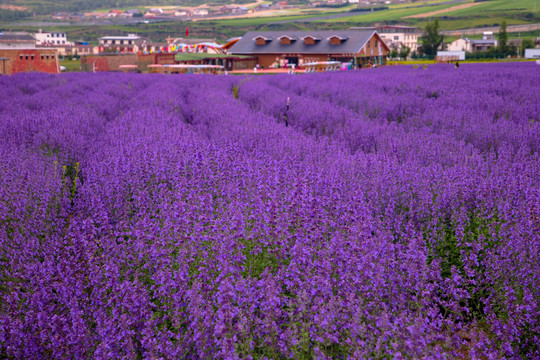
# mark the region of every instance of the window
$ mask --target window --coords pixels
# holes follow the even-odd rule
[[[27,55],[25,55],[25,60],[29,60],[29,56]]]
[[[49,55],[46,55],[46,59],[48,60],[49,59]]]
[[[32,53],[31,58],[32,62],[34,59],[34,55]]]
[[[306,37],[304,42],[306,46],[307,45],[314,45],[315,43],[315,39],[311,37]]]
[[[41,60],[45,59],[44,58],[44,55],[40,55]]]
[[[55,56],[53,55],[51,55],[51,59],[54,60],[55,58]]]
[[[399,36],[394,36],[394,40],[398,40],[399,38]]]
[[[330,44],[333,45],[340,45],[341,43],[341,39],[339,37],[335,36],[330,38]]]
[[[23,60],[24,59],[23,55],[20,55],[20,60]]]

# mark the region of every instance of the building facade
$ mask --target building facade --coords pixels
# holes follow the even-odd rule
[[[38,46],[61,45],[73,45],[67,39],[66,34],[61,32],[44,32],[40,29],[39,32],[35,33],[35,37],[36,45]]]
[[[459,51],[472,52],[472,43],[470,39],[466,38],[459,38],[448,44],[447,43],[446,49],[449,51]]]
[[[59,73],[60,69],[58,59],[58,51],[55,49],[5,49],[0,51],[0,58],[9,59],[9,60],[3,62],[1,71],[3,75],[10,75],[18,73],[29,72]]]
[[[419,28],[406,26],[392,25],[387,26],[369,27],[353,27],[352,30],[373,30],[377,32],[389,48],[394,49],[401,50],[402,47],[408,47],[413,52],[418,52],[418,40],[421,35],[421,31]]]
[[[137,63],[137,54],[101,54],[99,55],[90,55],[81,57],[81,70],[88,72],[98,72],[121,71],[121,66],[130,65],[136,67]]]
[[[405,26],[383,26],[381,27],[376,27],[375,30],[379,33],[381,37],[390,48],[395,48],[399,50],[403,47],[407,47],[411,49],[411,52],[418,52],[418,40],[421,34],[421,32],[418,28]]]
[[[3,59],[1,64],[0,73],[4,75],[10,75],[23,72],[35,72],[58,73],[60,70],[58,59],[58,50],[53,48],[48,49],[36,48],[36,39],[29,34],[22,32],[5,33],[0,33],[0,58]]]
[[[496,48],[498,44],[498,42],[495,38],[493,34],[494,33],[490,31],[488,32],[484,32],[481,40],[471,40],[472,53],[473,52],[478,52],[487,51],[491,49],[492,48]]]
[[[376,31],[365,31],[349,30],[347,31],[284,31],[248,32],[230,48],[229,54],[254,56],[258,57],[258,64],[263,67],[288,66],[292,65],[301,66],[308,63],[333,61],[350,62],[361,67],[370,64],[377,64],[381,65],[385,63],[389,49]]]
[[[107,36],[99,38],[98,53],[137,53],[139,50],[139,48],[143,41],[140,37],[134,34],[130,34],[126,36]]]

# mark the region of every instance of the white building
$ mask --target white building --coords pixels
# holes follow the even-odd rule
[[[191,11],[184,9],[179,9],[175,11],[174,16],[179,17],[186,17],[191,16]]]
[[[36,45],[40,46],[53,45],[73,45],[69,42],[67,40],[66,34],[61,32],[44,32],[40,29],[38,33],[35,34]]]
[[[133,53],[137,53],[143,41],[140,37],[135,34],[129,34],[126,36],[107,36],[99,38],[99,42],[98,49],[99,52],[112,52]]]
[[[400,50],[403,46],[409,47],[412,53],[418,51],[418,39],[421,34],[420,29],[414,27],[394,25],[387,25],[389,26],[369,27],[352,27],[351,30],[376,30],[377,32],[389,48]]]
[[[194,9],[192,13],[193,13],[194,16],[207,16],[209,14],[208,9]]]
[[[136,41],[141,39],[140,37],[134,34],[128,34],[128,36],[107,36],[99,38],[99,44],[100,46],[105,45],[135,45]]]
[[[472,52],[472,44],[470,39],[466,38],[459,38],[461,39],[457,39],[450,43],[446,45],[446,49],[449,51],[459,51]]]

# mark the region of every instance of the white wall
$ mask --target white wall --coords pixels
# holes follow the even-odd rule
[[[55,45],[73,45],[67,41],[67,38],[65,33],[52,32],[39,32],[35,34],[35,36],[37,45],[41,45],[45,43],[49,43]]]
[[[459,61],[460,60],[465,60],[465,51],[437,51],[437,56],[440,57],[457,57]]]
[[[446,46],[447,51],[465,51],[472,52],[472,47],[470,41],[467,39],[457,39],[451,43]]]
[[[29,49],[33,49],[37,48],[35,43],[25,42],[22,43],[18,42],[9,43],[5,42],[1,42],[3,43],[0,43],[0,50],[10,50],[14,49],[19,50]]]

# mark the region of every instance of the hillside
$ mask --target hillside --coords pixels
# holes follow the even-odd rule
[[[91,1],[81,0],[9,0],[4,3],[9,6],[14,6],[20,11],[25,11],[29,14],[33,13],[40,14],[49,14],[57,12],[80,12],[98,9],[122,8],[152,6],[173,6],[186,5],[184,6],[201,5],[209,2],[205,0],[184,0],[180,1],[170,0],[93,0]],[[252,0],[212,0],[212,3],[219,4],[225,4],[236,3],[238,4],[252,2]],[[13,9],[9,9],[4,5],[0,12],[13,12]]]

